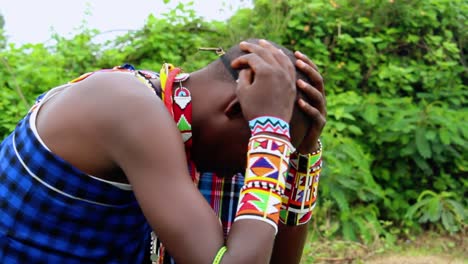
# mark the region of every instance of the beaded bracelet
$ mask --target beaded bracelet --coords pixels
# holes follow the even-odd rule
[[[245,183],[241,190],[237,212],[234,221],[245,219],[253,219],[263,221],[269,224],[275,229],[275,234],[277,231],[277,227],[281,205],[281,201],[285,186],[285,179],[287,174],[291,148],[290,142],[273,136],[265,135],[252,136],[249,142],[248,148],[247,167],[245,175]]]
[[[213,261],[213,264],[217,264],[221,263],[221,261],[223,257],[227,250],[227,248],[228,247],[224,246],[220,248],[217,253]]]
[[[311,153],[307,154],[296,153],[299,159],[299,161],[297,165],[297,170],[304,173],[312,173],[319,169],[321,169],[322,163],[322,151],[323,147],[321,142],[322,141],[318,140],[318,144],[319,148],[315,151]]]
[[[290,133],[289,124],[285,121],[279,118],[270,116],[260,116],[249,121],[249,126],[251,130],[253,137],[259,133],[263,132],[267,132],[276,134],[287,137],[290,140]]]
[[[317,195],[317,191],[322,165],[322,145],[319,140],[319,149],[312,153],[306,155],[298,153],[291,154],[290,168],[286,182],[284,195],[282,197],[282,204],[280,214],[280,221],[286,225],[295,226],[307,223],[312,218],[312,211],[315,206]]]

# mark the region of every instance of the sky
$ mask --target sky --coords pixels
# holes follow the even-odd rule
[[[185,3],[191,2],[187,0],[176,1],[171,0],[165,5],[163,0],[63,0],[0,0],[0,12],[5,20],[4,29],[9,42],[21,45],[27,43],[40,43],[47,42],[54,31],[63,36],[72,36],[83,23],[89,28],[97,29],[101,32],[115,31],[122,34],[129,30],[140,29],[145,23],[147,16],[152,13],[157,16],[174,7],[180,2]],[[224,20],[230,17],[238,8],[251,6],[251,1],[246,0],[242,1],[226,0],[221,1],[209,0],[193,0],[195,12],[209,20]],[[113,34],[104,34],[104,38],[111,38]]]

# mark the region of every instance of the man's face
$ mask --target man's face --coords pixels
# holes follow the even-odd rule
[[[223,126],[213,130],[212,138],[221,138],[211,143],[216,146],[211,153],[207,154],[211,157],[210,160],[212,161],[206,171],[215,172],[222,174],[225,176],[231,176],[237,173],[244,173],[246,169],[248,143],[251,135],[246,119],[240,118],[236,120],[232,120]],[[297,148],[305,136],[307,129],[305,122],[300,122],[300,117],[293,117],[291,124],[291,142],[294,148]]]
[[[250,136],[250,130],[246,121],[239,118],[240,119],[231,120],[214,131],[213,132],[218,134],[220,139],[213,142],[216,146],[211,154],[213,163],[211,165],[215,172],[226,174],[226,176],[231,176],[235,173],[244,173],[245,171],[247,153],[248,143]]]
[[[231,176],[237,173],[244,173],[246,168],[247,152],[248,142],[250,138],[251,134],[248,122],[243,116],[240,107],[236,106],[238,113],[232,117],[221,116],[218,120],[214,119],[205,127],[200,131],[203,135],[202,139],[198,141],[200,146],[194,149],[195,153],[192,153],[199,170],[206,172],[215,172],[227,176]],[[291,122],[291,142],[296,149],[305,136],[307,129],[307,124],[302,115],[298,114],[300,110],[295,109]]]
[[[237,85],[234,80],[225,81],[217,80],[211,80],[210,82],[206,82],[201,89],[206,92],[192,95],[193,101],[193,110],[196,115],[197,125],[193,127],[193,138],[192,157],[200,171],[207,172],[222,172],[233,175],[233,173],[244,172],[245,168],[246,153],[248,141],[250,137],[250,130],[248,126],[248,122],[243,118],[241,109],[236,103],[236,89]]]

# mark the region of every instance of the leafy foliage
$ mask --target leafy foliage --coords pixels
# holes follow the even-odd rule
[[[288,1],[288,21],[282,43],[303,51],[316,60],[327,82],[329,117],[324,137],[333,136],[328,142],[326,159],[335,161],[327,166],[337,171],[326,171],[321,183],[322,193],[327,199],[334,200],[340,221],[340,228],[345,238],[355,238],[350,229],[365,235],[365,228],[352,228],[350,222],[362,221],[365,217],[357,215],[348,220],[349,211],[355,211],[364,204],[375,205],[371,212],[382,220],[392,223],[388,230],[398,233],[414,226],[412,221],[403,217],[417,199],[420,193],[428,189],[451,194],[462,206],[466,206],[466,182],[463,178],[467,167],[467,156],[466,61],[464,57],[466,50],[466,5],[461,1],[375,1],[353,0],[349,1]],[[336,161],[346,147],[357,149],[358,144],[370,158],[370,165],[362,176],[375,180],[379,189],[366,182],[375,192],[372,201],[358,195],[358,187],[349,193],[343,190],[354,185],[347,180],[354,179],[355,175],[346,163],[359,164],[366,158],[355,154],[342,160]],[[462,228],[463,220],[444,225],[447,231]],[[337,176],[346,178],[338,187],[330,184]],[[375,230],[382,230],[379,222],[374,221]],[[351,204],[350,210],[345,204],[344,200]],[[331,185],[334,191],[326,192]],[[341,175],[339,169],[347,169]]]
[[[442,192],[438,194],[429,190],[427,190],[422,192],[418,198],[417,203],[410,207],[406,215],[409,218],[417,217],[420,223],[424,223],[431,222],[436,223],[441,222],[443,228],[451,232],[459,231],[459,226],[463,226],[467,213],[467,209],[459,202],[451,198],[455,196],[455,194],[450,192]]]
[[[181,4],[160,18],[149,16],[143,28],[102,44],[97,44],[92,40],[101,33],[85,27],[71,39],[55,35],[52,44],[29,44],[18,47],[10,44],[2,49],[0,31],[0,135],[5,136],[13,129],[17,121],[27,110],[36,96],[53,87],[76,77],[85,72],[101,68],[107,68],[127,62],[142,68],[158,69],[164,61],[180,65],[187,71],[194,71],[215,59],[217,55],[196,51],[200,47],[228,47],[248,37],[264,37],[309,55],[320,68],[327,85],[328,121],[323,135],[325,168],[320,184],[319,204],[316,209],[316,231],[327,237],[340,236],[369,243],[377,241],[382,237],[393,239],[397,236],[405,236],[424,228],[436,227],[440,232],[460,232],[466,227],[467,166],[468,110],[466,103],[468,93],[466,59],[467,22],[468,6],[464,0],[319,0],[315,1],[295,0],[255,0],[253,9],[240,9],[226,22],[207,22],[197,16],[190,4]]]

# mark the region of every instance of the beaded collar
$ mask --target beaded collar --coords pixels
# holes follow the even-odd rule
[[[156,93],[163,101],[165,106],[175,121],[180,131],[187,151],[192,146],[192,128],[191,124],[192,120],[192,110],[191,95],[189,90],[182,86],[182,82],[187,80],[191,75],[187,73],[183,73],[181,69],[174,67],[172,64],[164,63],[158,75],[156,72],[145,70],[137,70],[130,64],[125,64],[113,68],[112,71],[120,70],[134,72],[136,77],[138,78]],[[160,88],[154,85],[149,79],[159,79],[161,86]],[[174,88],[174,83],[178,83],[178,87]]]
[[[183,73],[181,69],[175,67],[171,64],[165,63],[160,70],[160,80],[162,92],[162,96],[161,97],[166,107],[174,119],[182,135],[186,148],[190,148],[192,144],[192,130],[191,126],[192,118],[192,104],[190,91],[181,84],[191,76],[187,73]],[[178,87],[174,87],[174,83],[178,83]]]
[[[162,67],[159,74],[162,90],[161,97],[166,107],[174,119],[181,134],[185,147],[185,152],[189,167],[189,171],[192,179],[195,184],[198,182],[198,175],[195,164],[191,158],[192,134],[192,104],[190,91],[185,87],[182,86],[182,82],[186,80],[191,76],[187,73],[183,73],[181,69],[175,67],[171,64],[166,63]],[[178,87],[174,88],[174,83],[179,83]]]

